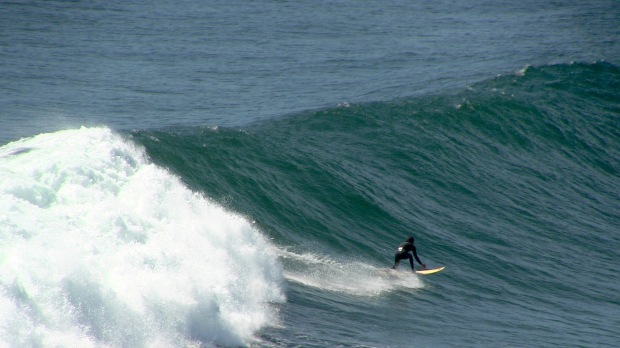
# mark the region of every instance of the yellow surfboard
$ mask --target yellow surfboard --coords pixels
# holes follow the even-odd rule
[[[415,273],[418,274],[426,275],[436,273],[441,271],[446,268],[444,266],[436,268],[420,270],[416,270]]]

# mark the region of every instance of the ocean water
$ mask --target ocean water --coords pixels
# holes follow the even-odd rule
[[[620,123],[620,7],[616,1],[547,1],[239,2],[158,1],[154,3],[66,1],[0,2],[0,347],[615,347],[620,345]],[[443,272],[427,276],[412,275],[402,263],[398,273],[388,274],[396,245],[412,233],[421,259],[429,266],[447,266]]]

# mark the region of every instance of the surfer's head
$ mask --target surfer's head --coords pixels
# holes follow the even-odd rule
[[[413,236],[409,236],[406,240],[406,242],[412,243],[413,245],[414,241],[414,237]]]

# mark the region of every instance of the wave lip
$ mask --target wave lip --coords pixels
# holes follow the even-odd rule
[[[0,178],[0,238],[3,242],[0,246],[0,346],[183,346],[198,343],[209,345],[240,345],[251,341],[255,332],[262,327],[277,324],[277,312],[272,304],[284,301],[282,269],[274,249],[247,220],[227,211],[184,186],[177,177],[149,162],[142,150],[106,128],[83,128],[42,135],[8,144],[0,148]]]

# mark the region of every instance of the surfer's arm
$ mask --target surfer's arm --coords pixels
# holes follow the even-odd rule
[[[424,266],[424,265],[416,254],[414,254],[415,258],[418,263],[419,264],[423,266]]]
[[[417,252],[415,246],[414,246],[412,250],[413,254],[415,258],[415,259],[418,263],[420,265],[424,268],[426,268],[426,265],[422,263],[420,259],[417,254]]]

